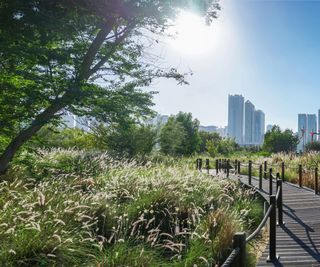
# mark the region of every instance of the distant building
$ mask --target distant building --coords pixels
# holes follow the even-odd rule
[[[298,114],[298,136],[300,141],[297,148],[298,151],[304,151],[304,147],[307,142],[307,137],[306,133],[307,129],[307,115],[305,114]]]
[[[265,128],[265,114],[261,110],[257,110],[254,114],[255,118],[254,119],[254,143],[258,145],[259,145],[263,144],[264,140]]]
[[[169,118],[169,116],[167,115],[157,115],[157,116],[147,122],[147,124],[151,125],[158,126],[158,127],[163,125],[166,124]]]
[[[229,95],[228,98],[228,137],[232,138],[236,139],[235,140],[238,144],[242,144],[243,142],[243,135],[244,115],[243,117],[244,111],[244,97],[241,95]]]
[[[209,132],[210,133],[217,132],[218,128],[217,126],[204,126],[200,125],[199,127],[199,131]]]
[[[307,137],[307,143],[310,143],[312,140],[312,134],[310,133],[317,133],[317,118],[316,114],[307,114],[307,133],[306,131]],[[316,134],[314,137],[313,135],[313,141],[315,141],[317,137],[316,138]]]
[[[254,144],[254,129],[255,121],[254,123],[255,117],[255,107],[248,99],[245,103],[245,121],[244,138],[244,142],[246,145],[250,145]]]
[[[80,117],[71,113],[72,112],[66,112],[62,117],[63,122],[65,127],[74,129],[76,128],[81,129],[88,132],[89,131],[91,130],[92,122],[93,124],[93,119],[88,117]]]
[[[320,133],[320,108],[318,111],[318,133]],[[319,134],[317,139],[318,139],[319,142],[320,140],[320,136]]]

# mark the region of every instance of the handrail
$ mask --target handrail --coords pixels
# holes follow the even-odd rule
[[[272,210],[273,206],[274,205],[270,205],[263,219],[259,225],[253,233],[251,233],[251,235],[246,238],[246,243],[250,242],[250,241],[256,237],[265,225]]]
[[[231,253],[230,253],[228,257],[221,266],[222,267],[228,267],[233,263],[235,259],[238,255],[240,251],[240,249],[241,248],[237,247],[233,249]]]
[[[253,166],[259,166],[259,188],[257,188],[258,193],[262,188],[262,177],[267,178],[267,174],[269,174],[269,194],[270,196],[269,207],[258,227],[246,238],[244,233],[235,233],[233,244],[234,248],[229,255],[227,259],[222,266],[227,267],[236,262],[241,267],[245,267],[245,251],[246,244],[256,237],[265,225],[269,217],[270,228],[269,231],[269,254],[268,261],[273,261],[277,260],[276,249],[276,226],[277,210],[278,212],[278,224],[283,226],[283,215],[282,184],[285,177],[285,170],[287,166],[288,170],[292,165],[290,167],[283,162],[280,165],[276,164],[267,164],[267,160],[260,164],[255,163],[250,160],[248,163],[242,163],[238,160],[235,160],[235,165],[231,164],[229,159],[216,159],[216,169],[217,173],[220,171],[225,172],[227,179],[229,176],[230,168],[234,168],[236,174],[241,174],[241,166],[248,170],[248,177],[249,179],[248,184],[252,187],[251,182]],[[299,186],[302,188],[303,174],[307,172],[310,173],[314,172],[314,177],[315,195],[319,192],[318,170],[317,166],[314,170],[310,170],[303,168],[301,162],[294,170],[298,170],[299,178]],[[197,158],[197,167],[201,172],[202,164],[202,160]],[[272,188],[274,183],[273,178],[276,182],[276,193],[274,196]],[[276,171],[280,167],[280,171],[275,174],[274,169],[270,168],[268,172],[267,167],[275,167]],[[206,165],[209,175],[209,160]]]

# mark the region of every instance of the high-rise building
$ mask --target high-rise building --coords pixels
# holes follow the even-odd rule
[[[307,143],[309,143],[316,140],[316,135],[312,137],[312,132],[317,133],[317,118],[316,114],[307,114],[307,131],[306,133]],[[313,141],[312,139],[313,137]]]
[[[307,115],[305,114],[298,114],[298,135],[300,142],[299,142],[297,150],[300,151],[304,151],[304,147],[307,141],[307,132],[306,134],[307,128]]]
[[[265,126],[265,114],[261,110],[257,110],[254,114],[255,115],[254,122],[254,143],[258,145],[259,145],[263,144],[264,140]]]
[[[318,134],[320,133],[320,108],[318,111]],[[318,135],[318,139],[319,142],[320,140],[320,135]]]
[[[228,137],[232,138],[236,139],[235,140],[238,144],[242,144],[243,142],[243,121],[244,115],[243,117],[244,111],[244,97],[241,95],[229,95],[228,98]]]
[[[244,139],[244,143],[248,145],[254,143],[254,128],[255,122],[254,124],[255,114],[255,107],[248,99],[245,103],[245,120]]]

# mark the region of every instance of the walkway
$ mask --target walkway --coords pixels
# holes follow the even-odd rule
[[[266,259],[268,255],[269,248],[267,246],[261,257],[257,266],[306,266],[304,267],[320,266],[320,196],[314,194],[314,192],[308,189],[299,187],[290,183],[284,182],[283,185],[283,216],[285,224],[283,227],[277,226],[277,246],[276,244],[277,252],[280,257],[278,262],[274,263],[267,263]],[[263,180],[263,188],[262,192],[268,197],[269,189],[269,181],[264,179]],[[235,178],[239,178],[243,183],[248,184],[248,176],[232,176]],[[252,178],[252,185],[258,187],[258,181],[256,178]],[[274,194],[276,193],[276,185],[274,182],[273,186]]]

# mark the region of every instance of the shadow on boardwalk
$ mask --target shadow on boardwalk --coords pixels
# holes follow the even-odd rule
[[[283,213],[285,225],[277,227],[277,253],[279,256],[279,260],[272,263],[267,263],[266,261],[269,249],[267,246],[260,259],[257,266],[306,266],[304,267],[320,266],[320,197],[309,190],[284,182],[283,185]],[[269,187],[269,180],[263,180],[263,185],[261,193],[268,197]],[[244,183],[248,185],[248,178],[245,176],[232,176],[232,178],[239,179]],[[258,180],[253,177],[252,182],[253,186],[258,186]]]

